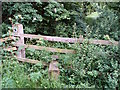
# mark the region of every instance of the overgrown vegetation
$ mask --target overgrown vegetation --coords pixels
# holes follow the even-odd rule
[[[16,58],[10,56],[14,56],[15,51],[6,52],[2,48],[1,52],[2,58],[2,87],[6,87],[11,88],[11,87],[18,88],[24,88],[22,87],[31,88],[67,88],[65,87],[74,88],[113,88],[120,87],[120,64],[120,47],[112,45],[110,46],[89,44],[87,40],[93,38],[107,40],[114,40],[118,41],[120,36],[120,28],[119,24],[120,16],[119,3],[88,3],[90,2],[84,3],[80,2],[72,3],[61,3],[55,2],[44,3],[40,2],[34,3],[15,3],[11,2],[7,3],[3,3],[3,18],[2,29],[4,34],[3,37],[10,36],[8,30],[11,30],[11,24],[20,23],[24,25],[24,29],[25,33],[47,35],[51,36],[52,35],[56,36],[69,37],[78,37],[82,34],[85,39],[84,43],[80,44],[80,43],[73,44],[67,43],[68,44],[55,42],[54,43],[46,41],[42,39],[36,40],[31,40],[27,39],[26,42],[28,44],[32,44],[40,46],[46,46],[60,48],[64,48],[76,50],[77,54],[63,54],[44,51],[40,51],[28,48],[26,50],[26,58],[42,61],[37,64],[31,64],[18,62]],[[50,63],[52,55],[59,55],[59,63],[60,75],[58,80],[51,80],[48,75],[48,66],[43,66],[42,62]],[[11,40],[6,41],[0,44],[1,47],[6,47],[11,46],[15,42]]]

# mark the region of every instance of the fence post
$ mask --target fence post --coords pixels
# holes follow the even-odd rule
[[[23,27],[23,25],[21,24],[13,24],[12,27],[13,31],[13,35],[18,35],[19,36],[19,40],[15,43],[18,44],[24,44],[24,37],[21,36],[21,34],[24,34]],[[18,48],[20,47],[17,47],[18,53],[17,52],[17,57],[20,58],[25,58],[25,48],[22,48],[20,51]]]
[[[60,72],[59,68],[58,67],[58,60],[57,62],[58,56],[57,55],[53,55],[52,58],[53,60],[50,62],[49,67],[49,72],[48,70],[50,78],[57,80],[59,76]]]

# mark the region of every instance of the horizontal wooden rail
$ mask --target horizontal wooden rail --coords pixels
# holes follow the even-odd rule
[[[75,51],[75,50],[62,49],[56,48],[47,47],[41,46],[32,45],[20,44],[15,44],[15,46],[24,46],[24,48],[33,48],[39,50],[44,50],[53,52],[66,53],[73,53],[74,55]]]
[[[53,41],[59,42],[70,43],[74,43],[78,42],[83,43],[83,41],[86,39],[80,38],[71,38],[57,37],[49,36],[35,35],[27,34],[23,34],[21,35],[14,35],[17,36],[21,36],[27,38],[34,38],[38,39],[43,38],[44,40]],[[118,41],[111,41],[113,42],[106,40],[94,40],[90,39],[92,40],[88,40],[90,44],[95,44],[108,45],[118,45]],[[8,37],[0,39],[1,42],[3,42],[9,39],[15,39],[15,37]]]
[[[39,63],[41,61],[35,60],[24,58],[17,58],[19,62],[20,61],[25,62],[33,64]]]
[[[11,39],[15,40],[15,37],[14,36],[10,36],[10,37],[1,38],[0,41],[0,42],[4,42],[8,40],[9,39],[13,40]]]
[[[88,41],[89,43],[94,44],[107,45],[118,45],[118,41],[114,41],[102,40],[92,40],[92,39]]]
[[[10,50],[14,51],[18,49],[15,47],[10,47],[9,48],[5,48],[2,50],[8,51],[12,51]]]
[[[18,35],[26,38],[29,38],[38,39],[43,38],[44,40],[53,41],[59,42],[70,43],[75,43],[79,42],[80,43],[84,43],[82,42],[86,39],[82,38],[69,38],[59,37],[47,36],[37,35],[25,34],[21,34],[23,35]],[[106,40],[94,40],[90,39],[88,40],[90,44],[95,44],[108,45],[118,45],[118,41],[111,41],[113,42]],[[17,34],[16,36],[18,36]]]
[[[18,58],[17,57],[18,61],[25,62],[33,64],[36,64],[42,61],[35,60],[24,58]],[[43,65],[47,66],[48,64],[44,62],[42,62],[42,66]]]
[[[26,38],[39,39],[41,38],[45,40],[51,41],[62,42],[69,43],[73,43],[78,42],[78,39],[74,38],[70,38],[58,37],[49,36],[37,35],[27,34],[24,34],[20,35],[14,35],[17,36],[21,36]]]
[[[47,66],[48,66],[48,63],[41,61],[35,60],[24,58],[19,58],[15,56],[1,56],[2,59],[2,57],[5,58],[16,58],[18,61],[23,62],[29,63],[32,64],[36,64],[40,62],[42,62],[42,65]]]

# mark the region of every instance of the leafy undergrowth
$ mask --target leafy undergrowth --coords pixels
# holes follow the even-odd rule
[[[119,73],[120,66],[119,68],[119,59],[120,59],[117,46],[106,46],[87,44],[89,43],[85,42],[82,44],[72,44],[72,47],[70,48],[70,44],[65,48],[69,48],[72,49],[76,50],[76,54],[63,54],[50,52],[44,51],[40,51],[32,49],[26,49],[26,58],[28,58],[45,62],[50,63],[52,60],[51,56],[54,55],[58,55],[59,57],[58,63],[59,62],[60,75],[58,80],[50,79],[48,75],[48,66],[44,66],[41,62],[37,64],[31,64],[18,62],[17,59],[9,57],[8,56],[10,56],[8,52],[2,51],[3,56],[7,56],[7,57],[3,57],[2,62],[2,87],[7,87],[24,88],[22,87],[29,88],[68,88],[66,87],[73,88],[114,88],[118,86],[119,85],[118,81]],[[62,44],[56,43],[52,46],[58,46],[58,47]]]
[[[44,46],[65,49],[71,49],[76,50],[76,54],[64,54],[35,50],[30,48],[26,49],[26,58],[42,61],[37,64],[31,64],[19,62],[15,58],[10,56],[15,56],[16,51],[3,51],[3,49],[0,49],[0,58],[2,54],[2,67],[0,65],[0,69],[2,68],[2,87],[7,87],[5,88],[11,87],[22,88],[26,87],[27,88],[57,88],[63,87],[63,88],[67,87],[74,88],[74,87],[79,88],[108,88],[108,90],[112,89],[119,86],[120,88],[120,44],[119,47],[119,51],[117,46],[110,46],[98,45],[88,44],[86,40],[83,44],[75,44],[52,42],[48,42],[41,39],[37,40],[25,39],[27,45],[28,44],[40,46]],[[8,36],[10,32],[13,32],[12,25],[15,24],[22,23],[25,34],[31,34],[52,36],[67,37],[81,37],[80,35],[87,39],[93,39],[91,38],[97,39],[108,40],[112,42],[114,40],[119,40],[120,34],[120,21],[119,23],[120,17],[120,2],[116,3],[100,3],[80,2],[68,3],[58,2],[51,0],[54,2],[49,2],[45,3],[41,2],[31,3],[19,3],[9,2],[11,3],[6,2],[2,3],[2,12],[3,10],[2,17],[2,28],[3,38]],[[42,62],[46,62],[49,64],[52,60],[51,55],[58,55],[59,57],[58,61],[59,63],[60,75],[57,81],[50,79],[48,75],[48,66],[43,66]],[[0,41],[0,45],[4,48],[11,46],[16,43],[14,41],[10,42],[10,39],[6,42],[2,43]],[[24,47],[19,47],[19,50],[23,48]],[[37,0],[35,1],[41,1]]]

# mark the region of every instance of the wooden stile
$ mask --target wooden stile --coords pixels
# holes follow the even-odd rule
[[[76,52],[75,50],[61,49],[57,48],[45,47],[43,46],[29,45],[24,44],[24,38],[39,39],[41,38],[45,40],[58,42],[69,43],[83,43],[85,39],[83,37],[77,38],[68,38],[62,37],[46,36],[38,35],[24,34],[23,27],[23,25],[21,24],[16,24],[12,25],[13,32],[13,36],[7,37],[3,39],[0,39],[0,42],[3,42],[9,39],[15,39],[16,36],[20,38],[19,39],[14,46],[17,46],[17,49],[16,47],[12,47],[4,49],[5,50],[9,51],[12,50],[18,50],[18,53],[16,57],[19,60],[17,61],[25,62],[33,64],[41,63],[39,62],[41,61],[29,59],[25,58],[25,48],[33,48],[37,50],[44,50],[52,52],[66,53],[70,53],[75,54]],[[52,60],[49,65],[49,72],[48,72],[50,76],[51,77],[56,79],[57,80],[60,73],[60,71],[57,65],[58,65],[58,61],[57,60]],[[109,45],[118,45],[118,42],[116,41],[111,41],[113,42],[106,40],[88,40],[88,43],[93,44]],[[25,47],[20,50],[18,48],[21,46],[23,46]],[[42,62],[42,64],[48,66],[48,64],[44,62]],[[58,57],[57,56],[53,56],[53,59],[55,58],[57,59]]]

